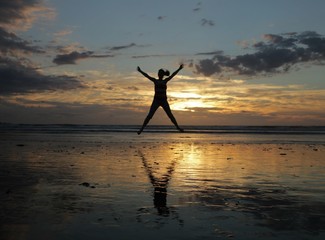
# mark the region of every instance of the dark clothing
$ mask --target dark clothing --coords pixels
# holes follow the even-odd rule
[[[155,94],[154,98],[158,100],[167,100],[167,96],[166,92],[167,88],[167,81],[161,80],[156,80],[154,81],[155,89]]]
[[[173,118],[167,99],[167,93],[166,95],[167,85],[167,81],[163,80],[154,80],[155,89],[155,93],[154,97],[148,116],[149,118],[153,118],[152,117],[158,108],[161,106],[165,111],[170,118]]]
[[[167,102],[167,98],[168,97],[164,98],[159,97],[159,98],[155,96],[152,103],[150,110],[147,117],[150,119],[152,118],[157,109],[161,106],[164,110],[168,116],[173,122],[174,118],[171,112],[168,101]]]

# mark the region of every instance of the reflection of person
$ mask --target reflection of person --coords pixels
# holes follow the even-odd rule
[[[175,167],[176,161],[172,161],[170,165],[168,166],[167,171],[161,178],[156,178],[153,173],[151,167],[148,165],[147,160],[144,156],[140,150],[139,153],[142,159],[143,164],[150,180],[150,181],[154,188],[154,196],[153,203],[154,201],[154,206],[157,210],[159,215],[166,216],[170,215],[169,214],[169,209],[167,206],[167,190],[168,184],[170,180]]]
[[[183,63],[175,72],[170,75],[169,71],[168,70],[160,69],[158,72],[158,79],[155,78],[150,76],[146,73],[141,70],[138,66],[137,70],[147,78],[154,83],[155,87],[155,93],[153,101],[149,112],[143,123],[142,127],[141,128],[138,132],[138,134],[140,134],[149,122],[160,105],[162,107],[170,119],[179,131],[184,132],[182,131],[184,130],[179,127],[177,122],[171,111],[169,104],[167,100],[167,96],[166,92],[167,88],[167,84],[183,67]],[[165,78],[164,80],[164,76],[168,76]]]

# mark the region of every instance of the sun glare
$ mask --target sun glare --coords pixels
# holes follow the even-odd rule
[[[184,99],[200,99],[203,97],[199,94],[190,92],[173,92],[175,93],[170,93],[170,96],[173,98],[182,99],[186,98]]]
[[[177,99],[175,102],[171,103],[171,108],[175,110],[182,111],[188,111],[195,112],[197,109],[202,108],[208,108],[215,107],[210,104],[207,102],[203,100],[206,98],[199,94],[191,92],[174,92],[170,94],[171,97]]]
[[[171,103],[171,108],[175,110],[183,111],[187,111],[196,112],[194,111],[198,108],[205,108],[209,107],[201,100],[199,99],[197,100],[191,100],[176,102],[172,104]]]

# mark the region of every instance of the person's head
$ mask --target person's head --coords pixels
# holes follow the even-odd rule
[[[170,74],[171,73],[167,70],[161,69],[159,69],[158,73],[158,77],[159,79],[163,79],[164,76],[169,76]]]

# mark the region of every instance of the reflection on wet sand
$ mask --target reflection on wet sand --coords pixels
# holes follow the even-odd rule
[[[132,142],[128,140],[120,142],[95,137],[79,136],[67,139],[57,135],[52,135],[45,141],[40,141],[39,136],[31,135],[26,142],[21,138],[11,141],[0,141],[0,198],[2,206],[0,210],[0,239],[51,239],[66,239],[68,235],[72,239],[212,239],[230,239],[324,239],[325,231],[325,166],[323,160],[325,145],[289,144],[222,144],[211,142],[202,143],[187,138],[172,142],[166,138],[158,142]],[[25,146],[16,146],[21,143]]]
[[[250,223],[256,227],[265,227],[273,231],[272,235],[276,236],[278,232],[289,232],[310,235],[317,238],[325,231],[325,213],[324,190],[319,187],[324,182],[324,178],[316,171],[314,176],[308,176],[308,172],[313,171],[314,166],[321,165],[320,169],[324,168],[318,157],[314,146],[305,146],[300,149],[291,146],[281,147],[274,145],[268,145],[267,147],[253,148],[243,145],[206,146],[201,146],[184,153],[184,157],[187,161],[178,167],[187,173],[178,187],[188,192],[187,197],[182,197],[182,204],[189,205],[204,206],[205,212],[209,212],[212,221],[220,222],[217,218],[229,219],[229,213],[235,214],[239,220],[240,217],[250,219]],[[227,229],[233,229],[238,224],[234,218]],[[228,236],[234,236],[234,232],[226,231]],[[197,165],[191,165],[193,161]],[[195,155],[198,159],[193,160]]]
[[[157,211],[158,216],[168,217],[171,213],[173,219],[177,221],[180,226],[184,225],[184,221],[180,218],[176,208],[167,206],[167,195],[168,197],[167,189],[173,173],[175,169],[175,165],[177,164],[177,159],[173,159],[170,161],[167,160],[167,165],[155,170],[150,164],[144,153],[140,150],[137,151],[142,161],[143,166],[147,174],[149,180],[153,187],[153,203],[154,207]],[[148,214],[150,212],[147,208],[141,208],[138,210],[140,213],[137,218],[140,223],[141,221],[141,217],[142,213]],[[163,223],[155,220],[161,228],[161,226]],[[160,163],[154,162],[155,165],[159,165]]]
[[[176,160],[172,160],[166,170],[166,173],[164,174],[159,178],[155,177],[151,167],[148,164],[148,162],[146,158],[143,153],[139,150],[139,154],[142,160],[143,165],[146,171],[151,183],[154,188],[154,192],[153,193],[154,197],[153,202],[154,202],[154,206],[157,210],[159,215],[169,216],[169,210],[167,206],[167,188],[176,164]]]
[[[285,187],[278,186],[262,187],[227,185],[212,185],[207,188],[200,189],[193,193],[197,201],[208,209],[215,212],[220,211],[227,212],[231,211],[235,213],[249,215],[253,217],[257,226],[262,226],[277,231],[305,231],[311,234],[317,234],[325,230],[325,218],[323,214],[325,211],[325,203],[316,201],[312,202],[303,198],[289,194]]]

